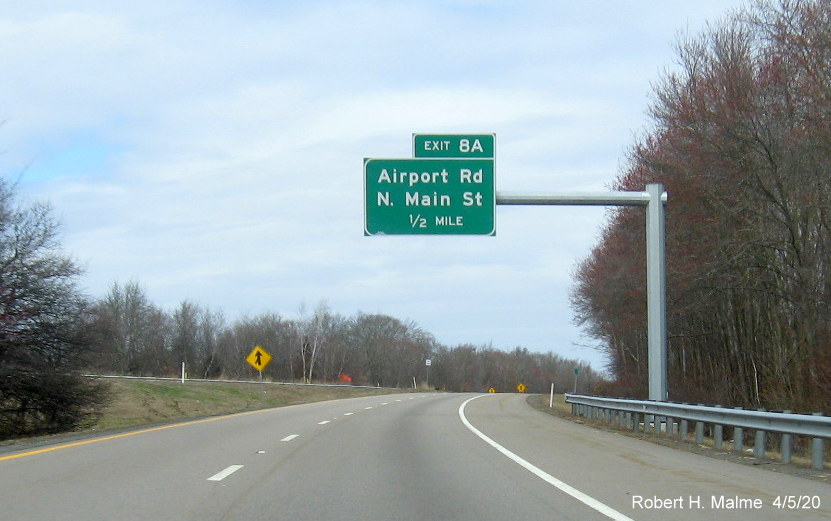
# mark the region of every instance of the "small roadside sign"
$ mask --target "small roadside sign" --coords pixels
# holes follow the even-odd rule
[[[517,385],[517,388],[516,388],[519,393],[524,393],[526,390],[526,386],[522,383],[521,383]]]
[[[264,349],[260,346],[255,346],[251,353],[246,357],[246,361],[255,369],[262,372],[272,359],[272,356]]]
[[[492,394],[497,392],[497,391],[494,387],[490,387],[487,392]]]

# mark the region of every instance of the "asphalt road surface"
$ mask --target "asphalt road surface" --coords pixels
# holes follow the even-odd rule
[[[17,521],[78,520],[317,520],[628,520],[831,520],[831,488],[826,484],[700,456],[557,419],[528,407],[524,395],[429,394],[358,398],[274,409],[180,424],[0,454],[0,519]]]

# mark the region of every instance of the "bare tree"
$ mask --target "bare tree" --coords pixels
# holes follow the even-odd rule
[[[171,356],[177,367],[184,362],[186,370],[192,371],[202,365],[200,360],[196,359],[201,341],[200,334],[200,316],[202,312],[199,306],[187,300],[181,302],[179,306],[172,315],[172,329]]]
[[[170,360],[168,348],[168,326],[169,320],[166,314],[150,303],[144,290],[137,282],[131,281],[122,285],[113,283],[108,294],[93,307],[93,348],[96,353],[92,366],[105,370],[113,370],[121,374],[162,374],[175,372],[174,362]]]
[[[302,362],[303,378],[306,383],[311,383],[313,378],[316,366],[324,351],[332,334],[335,319],[326,301],[321,301],[316,308],[312,316],[305,318],[305,306],[301,306],[299,328],[300,351]]]
[[[86,421],[105,397],[103,388],[78,376],[77,371],[87,350],[85,300],[76,288],[74,280],[81,272],[77,265],[60,251],[57,222],[52,218],[49,206],[38,203],[27,207],[16,205],[13,188],[0,180],[0,437],[58,431],[72,428]]]
[[[200,315],[198,342],[196,348],[196,354],[202,378],[213,378],[218,376],[221,372],[221,366],[219,358],[219,354],[221,349],[221,339],[226,328],[224,316],[220,311],[215,312],[207,309],[202,309]]]

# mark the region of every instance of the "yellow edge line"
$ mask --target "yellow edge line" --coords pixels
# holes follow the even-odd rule
[[[267,412],[277,409],[284,409],[298,406],[294,405],[238,413],[189,421],[127,432],[114,435],[99,437],[76,442],[67,443],[0,457],[0,461],[4,461],[36,455],[105,441],[158,431],[203,423],[211,422],[229,418]]]

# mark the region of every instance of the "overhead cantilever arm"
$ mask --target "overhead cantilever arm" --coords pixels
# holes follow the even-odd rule
[[[496,205],[553,205],[576,206],[645,206],[647,210],[647,277],[649,400],[666,401],[668,397],[667,370],[666,281],[664,206],[667,200],[667,195],[661,184],[649,184],[646,191],[636,192],[566,193],[535,193],[531,194],[521,193],[496,192]]]
[[[496,195],[496,205],[554,205],[577,206],[648,206],[652,196],[648,191],[640,192],[628,192],[568,193],[537,193],[529,194],[498,191]],[[667,195],[664,191],[661,196],[662,203],[667,201]]]

